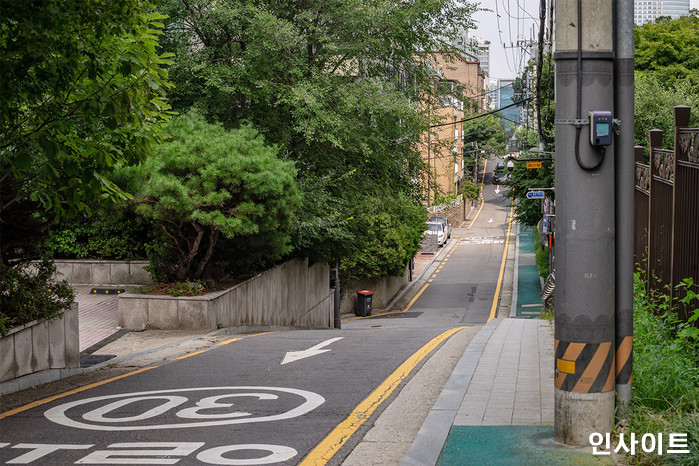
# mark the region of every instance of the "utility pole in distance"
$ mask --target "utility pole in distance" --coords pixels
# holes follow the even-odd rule
[[[555,58],[556,62],[556,220],[555,373],[555,403],[554,440],[569,445],[589,445],[589,434],[612,432],[615,400],[614,346],[615,322],[615,227],[614,152],[611,137],[612,131],[614,54],[613,23],[613,0],[557,0],[556,5]]]

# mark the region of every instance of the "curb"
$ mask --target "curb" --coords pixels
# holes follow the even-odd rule
[[[473,339],[464,352],[438,398],[429,413],[400,466],[420,466],[428,464],[437,464],[440,455],[445,444],[455,418],[483,352],[491,336],[497,327],[504,319],[494,318],[485,325]]]

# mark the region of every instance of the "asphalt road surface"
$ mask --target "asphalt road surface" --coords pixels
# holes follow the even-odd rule
[[[391,403],[400,403],[400,394],[450,341],[460,335],[471,335],[493,315],[505,265],[503,254],[508,232],[509,201],[495,192],[491,173],[486,172],[482,205],[461,228],[455,229],[451,240],[407,296],[399,313],[343,322],[342,330],[272,332],[254,335],[224,337],[206,349],[137,369],[116,380],[104,381],[0,415],[0,464],[340,464],[349,456]],[[427,406],[440,390],[452,366],[447,365],[417,389]],[[409,411],[423,409],[415,405],[403,407],[407,430]],[[399,432],[403,424],[400,412],[392,421]]]

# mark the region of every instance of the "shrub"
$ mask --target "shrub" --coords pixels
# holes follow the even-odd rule
[[[264,238],[264,249],[251,249],[240,251],[244,255],[262,254],[267,260],[277,260],[291,251],[288,227],[299,202],[299,194],[295,179],[296,173],[293,163],[279,159],[275,147],[267,146],[261,136],[251,126],[227,131],[219,124],[209,124],[199,114],[191,113],[172,120],[168,126],[169,139],[144,166],[137,211],[159,223],[168,237],[176,258],[175,264],[164,253],[156,251],[161,273],[180,282],[186,279],[198,279],[213,275],[214,254],[219,239]]]
[[[539,236],[539,232],[537,228],[533,228],[534,234],[535,256],[540,276],[544,278],[547,278],[549,274],[549,257],[550,251],[542,245]]]
[[[699,369],[699,348],[693,340],[682,335],[687,326],[678,320],[675,308],[666,295],[656,295],[647,293],[643,280],[636,273],[634,295],[634,340],[633,385],[634,391],[632,413],[630,420],[630,431],[638,433],[657,432],[667,433],[676,432],[688,434],[690,454],[676,455],[671,458],[672,462],[683,464],[699,464]],[[647,461],[653,463],[657,462],[657,457],[647,457]]]
[[[161,235],[161,227],[149,219],[137,215],[131,205],[101,209],[92,215],[80,215],[73,219],[63,221],[51,229],[47,244],[47,249],[54,258],[79,259],[89,258],[94,259],[129,260],[147,259],[147,246],[157,242]]]
[[[51,261],[45,259],[37,262],[23,262],[12,265],[0,263],[0,334],[4,335],[13,327],[31,322],[40,319],[48,319],[60,317],[73,301],[75,295],[71,287],[64,281],[57,282],[52,279],[56,271],[55,266]]]

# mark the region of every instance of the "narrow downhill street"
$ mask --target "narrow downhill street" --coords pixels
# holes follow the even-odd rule
[[[511,259],[504,248],[514,249],[509,200],[490,183],[492,175],[486,167],[481,201],[409,289],[384,313],[366,318],[346,318],[341,330],[285,331],[237,335],[217,334],[186,350],[186,354],[132,358],[120,365],[134,368],[122,376],[36,402],[0,416],[0,461],[11,464],[114,464],[338,464],[397,464],[403,459],[441,391],[469,343],[490,319],[509,316],[512,285]],[[390,431],[390,440],[382,439],[381,429]]]

